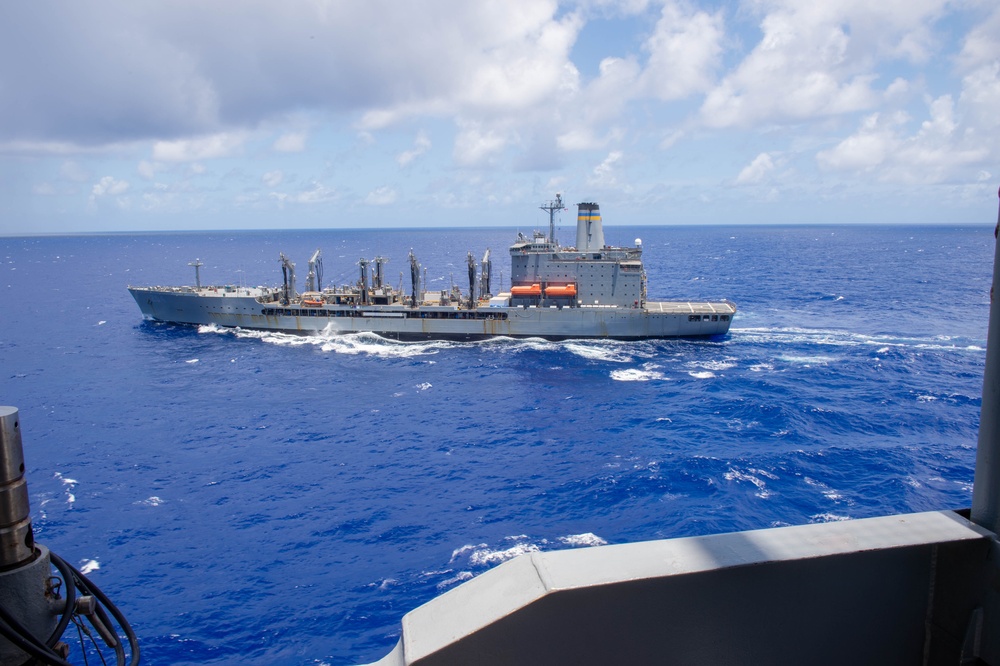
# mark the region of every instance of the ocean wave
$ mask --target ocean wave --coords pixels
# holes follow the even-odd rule
[[[608,545],[606,540],[592,533],[588,532],[583,534],[563,536],[558,538],[559,542],[565,545],[573,547],[590,547]]]
[[[606,362],[625,363],[633,361],[632,356],[624,352],[616,342],[613,346],[597,344],[588,344],[576,342],[565,342],[564,349],[581,357],[587,359]]]
[[[860,346],[878,346],[876,353],[886,353],[893,348],[910,348],[945,351],[980,352],[984,349],[981,341],[967,340],[944,335],[924,336],[898,336],[882,334],[869,334],[837,329],[815,329],[795,327],[755,328],[735,328],[731,329],[729,345],[739,342],[751,342],[757,344],[809,344],[821,346],[847,347]]]
[[[448,563],[450,565],[460,564],[460,568],[488,568],[522,555],[556,547],[568,547],[572,548],[591,547],[607,545],[607,541],[593,533],[588,532],[557,537],[554,542],[544,539],[536,541],[523,534],[504,537],[504,544],[492,545],[485,543],[464,545],[454,550]],[[463,573],[440,584],[450,584],[464,580]]]
[[[654,368],[647,368],[641,369],[635,368],[614,370],[610,373],[610,377],[616,381],[640,381],[663,380],[669,379],[663,373],[655,369]]]

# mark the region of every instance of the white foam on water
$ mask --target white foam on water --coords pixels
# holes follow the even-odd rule
[[[454,550],[448,564],[455,562],[454,561],[458,558],[469,553],[471,553],[481,549],[486,549],[489,547],[485,542],[477,545],[466,545]]]
[[[625,353],[618,345],[600,344],[591,344],[576,342],[566,342],[563,347],[572,353],[585,359],[608,362],[623,363],[631,362],[633,360],[631,356]]]
[[[82,562],[79,568],[80,573],[85,575],[93,572],[100,569],[100,565],[98,561],[94,559],[90,559]]]
[[[716,377],[715,373],[708,371],[701,371],[697,372],[691,371],[687,373],[692,377],[698,379],[708,379]]]
[[[590,532],[581,534],[563,536],[558,538],[559,542],[572,547],[590,547],[607,545],[607,541],[596,535]]]
[[[720,360],[700,361],[690,362],[687,367],[700,368],[712,371],[722,371],[733,368],[737,365],[734,359],[730,358]]]
[[[478,550],[473,552],[470,557],[470,563],[478,566],[498,564],[523,554],[540,551],[539,547],[531,543],[522,543],[509,547],[511,548],[494,550],[488,549]]]
[[[841,522],[850,520],[852,519],[848,516],[839,515],[827,512],[827,513],[816,514],[810,517],[810,523],[818,523]]]
[[[459,583],[472,579],[474,576],[472,572],[468,571],[460,571],[454,576],[438,583],[436,587],[439,590],[443,590],[451,587]]]
[[[196,359],[192,359],[185,361],[185,363],[190,364],[195,364],[199,362],[199,359],[195,358]]]
[[[727,481],[748,482],[755,486],[758,490],[753,494],[763,499],[769,497],[771,493],[766,487],[766,483],[754,473],[774,479],[778,478],[773,475],[756,470],[750,469],[745,472],[731,468],[723,476]]]
[[[640,381],[663,380],[669,379],[661,372],[654,369],[642,369],[633,368],[629,369],[612,370],[610,377],[616,381]]]
[[[75,495],[72,491],[78,482],[77,480],[71,478],[65,477],[59,472],[55,472],[54,477],[62,482],[62,483],[66,488],[67,504],[72,505],[75,501]]]

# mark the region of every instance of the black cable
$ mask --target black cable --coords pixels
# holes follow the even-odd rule
[[[127,620],[121,612],[99,588],[98,586],[88,579],[80,572],[50,551],[50,555],[53,562],[60,562],[72,572],[76,583],[80,590],[88,593],[96,598],[111,614],[124,632],[130,645],[131,659],[130,666],[137,666],[140,662],[140,651],[137,638]],[[124,662],[124,651],[119,640],[119,645],[115,655],[120,655],[120,659]]]
[[[0,605],[0,633],[15,646],[35,659],[51,666],[72,666],[45,645]]]
[[[59,622],[55,629],[46,642],[49,647],[53,647],[61,637],[67,627],[71,617],[75,610],[74,606],[76,597],[76,586],[74,580],[74,576],[70,567],[60,558],[50,551],[50,560],[63,577],[63,581],[66,588],[66,598],[65,607]]]

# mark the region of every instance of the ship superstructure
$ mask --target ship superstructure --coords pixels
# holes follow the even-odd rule
[[[537,231],[530,237],[520,233],[510,249],[510,291],[492,294],[492,259],[489,249],[478,263],[471,252],[467,255],[468,291],[454,285],[450,290],[425,290],[422,268],[412,250],[409,255],[410,289],[394,288],[385,281],[385,257],[359,260],[359,278],[355,283],[336,287],[322,287],[322,255],[318,249],[310,258],[305,292],[297,292],[295,266],[283,253],[280,257],[283,278],[281,287],[201,286],[196,259],[196,287],[128,287],[146,319],[165,322],[295,332],[351,333],[371,332],[394,339],[481,339],[490,337],[595,338],[635,339],[721,335],[727,333],[737,306],[728,301],[647,301],[641,242],[632,247],[605,246],[600,210],[596,203],[578,203],[576,246],[562,248],[555,239],[555,213],[565,208],[560,195],[541,207],[549,213],[549,232]]]

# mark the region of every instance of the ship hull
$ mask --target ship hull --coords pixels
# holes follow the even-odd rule
[[[409,340],[434,339],[477,340],[501,336],[517,338],[538,337],[552,340],[590,338],[631,340],[657,338],[718,336],[728,332],[735,306],[728,302],[651,302],[642,307],[482,307],[475,309],[426,306],[412,308],[399,305],[383,306],[326,306],[320,307],[282,306],[276,302],[261,302],[261,294],[255,289],[129,287],[145,319],[179,324],[204,325],[295,333],[340,334],[370,332],[390,339]]]

